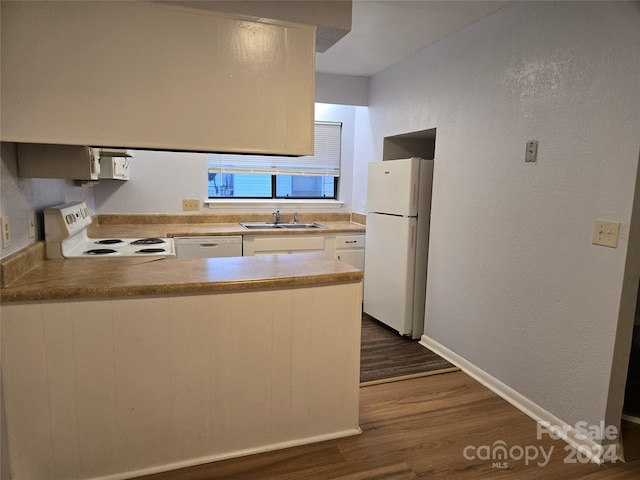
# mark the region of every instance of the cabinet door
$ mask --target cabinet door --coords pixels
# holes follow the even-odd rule
[[[365,234],[355,234],[351,235],[337,235],[335,241],[335,257],[359,269],[364,271],[365,239]]]
[[[315,27],[279,21],[249,19],[204,10],[142,2],[1,2],[2,58],[1,104],[1,141],[121,147],[166,150],[204,151],[308,155],[313,153],[314,125]]]
[[[355,249],[351,250],[336,250],[336,258],[352,266],[361,270],[364,270],[364,263],[365,253],[364,249]]]
[[[356,235],[340,235],[336,237],[336,242],[335,258],[363,271],[364,273],[365,265],[365,234],[358,234]],[[363,281],[362,292],[364,295],[364,283]]]

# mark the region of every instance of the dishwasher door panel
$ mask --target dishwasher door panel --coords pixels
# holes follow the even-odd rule
[[[177,258],[202,258],[233,257],[242,256],[242,236],[195,236],[191,237],[178,237],[174,238]]]

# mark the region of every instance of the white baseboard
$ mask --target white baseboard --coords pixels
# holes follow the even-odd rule
[[[326,441],[351,436],[362,434],[360,427],[352,429],[336,432],[329,434],[303,438],[295,440],[265,445],[253,448],[235,451],[177,462],[143,469],[104,476],[91,478],[91,480],[124,480],[194,466],[224,460],[256,454],[287,448]]]
[[[603,459],[603,447],[584,435],[573,426],[568,424],[481,369],[433,339],[423,334],[419,343],[461,369],[465,373],[505,400],[541,425],[550,425],[556,435],[575,448],[583,455],[587,457],[594,463],[614,462],[620,459],[622,450],[619,437],[616,444],[612,445],[614,452],[613,456],[609,450]]]

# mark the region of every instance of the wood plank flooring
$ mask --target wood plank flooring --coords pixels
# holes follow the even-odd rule
[[[640,460],[599,466],[591,463],[564,463],[569,454],[563,441],[555,441],[547,436],[537,439],[535,422],[462,372],[442,374],[361,388],[361,419],[362,435],[182,469],[144,477],[148,480],[354,480],[362,479],[397,480],[422,479],[601,479],[640,479]],[[497,441],[504,441],[509,449],[518,446],[549,450],[553,447],[548,464],[540,466],[536,463],[544,461],[541,456],[527,464],[524,459],[507,459],[505,468],[494,468],[492,459],[464,458],[465,447],[493,446]],[[475,452],[472,447],[467,453]]]
[[[638,460],[640,460],[640,424],[623,420],[621,426],[623,441],[624,457],[627,462]]]
[[[382,381],[390,381],[454,370],[459,370],[453,365],[419,344],[417,340],[413,340],[399,335],[363,312],[362,321],[360,379],[363,386],[378,383]]]

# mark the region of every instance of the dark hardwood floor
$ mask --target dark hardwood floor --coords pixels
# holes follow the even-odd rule
[[[383,382],[402,380],[413,377],[459,370],[456,367],[421,345],[415,340],[401,336],[370,317],[363,313],[362,322],[362,327],[360,381],[362,386]]]
[[[640,478],[640,460],[599,466],[592,463],[565,463],[571,458],[564,442],[545,435],[538,440],[534,421],[462,372],[417,378],[399,382],[375,385],[361,388],[361,419],[362,435],[197,466],[149,476],[144,480],[338,480],[376,479],[383,480],[436,479],[632,479]],[[547,464],[541,456],[526,463],[525,458],[503,460],[499,469],[494,459],[480,459],[476,447],[491,446],[500,441],[506,442],[507,448],[518,447],[551,451]]]
[[[640,460],[640,424],[623,420],[621,426],[621,430],[623,441],[624,457],[627,462],[632,461]]]

